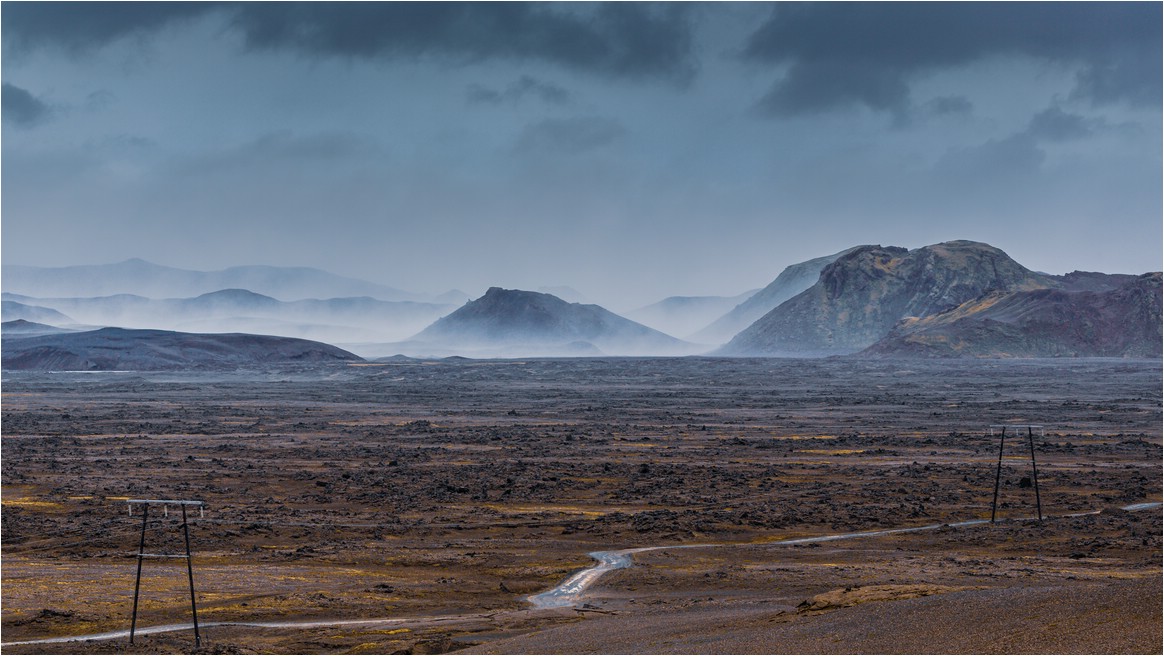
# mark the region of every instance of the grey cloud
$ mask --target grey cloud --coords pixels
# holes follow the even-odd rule
[[[1112,125],[1102,118],[1094,118],[1066,112],[1058,107],[1051,107],[1033,116],[1025,128],[1003,139],[993,139],[977,146],[950,150],[936,165],[937,170],[959,180],[974,184],[984,181],[997,181],[1007,176],[1035,172],[1042,164],[1047,155],[1039,144],[1059,143],[1088,138],[1099,134],[1115,132],[1130,135],[1137,133],[1137,127],[1129,124]]]
[[[219,3],[209,2],[5,2],[0,7],[1,33],[8,52],[23,52],[48,47],[60,48],[74,54],[81,54],[131,35],[146,35],[174,22],[190,19],[219,8]]]
[[[478,85],[471,86],[467,91],[467,98],[470,103],[494,104],[519,102],[526,97],[532,95],[549,104],[562,105],[569,103],[571,99],[571,95],[569,91],[555,84],[541,81],[528,75],[524,75],[503,90],[499,91]]]
[[[1125,100],[1160,102],[1161,6],[1157,3],[846,3],[790,4],[777,5],[770,17],[750,36],[743,50],[744,59],[759,63],[791,65],[788,73],[761,102],[761,107],[779,116],[861,104],[875,110],[898,112],[908,102],[910,78],[916,73],[966,64],[993,55],[1027,55],[1045,60],[1083,66],[1074,95],[1098,102]],[[853,80],[816,79],[849,68],[871,78],[871,82],[847,84]]]
[[[760,100],[758,107],[762,113],[783,117],[811,114],[826,109],[862,104],[874,110],[888,111],[903,117],[909,106],[909,88],[901,77],[882,67],[854,62],[826,61],[803,61],[793,64],[781,82]]]
[[[601,3],[594,5],[513,2],[457,3],[435,2],[258,2],[243,3],[155,2],[19,2],[2,4],[3,39],[9,52],[23,52],[44,47],[57,47],[78,55],[129,36],[147,37],[166,26],[214,12],[227,15],[230,27],[241,32],[247,49],[260,51],[281,50],[312,56],[376,59],[436,57],[459,63],[498,58],[541,60],[577,70],[632,79],[658,78],[684,83],[694,74],[695,67],[689,10],[683,5],[660,3]]]
[[[1037,139],[1052,141],[1064,141],[1083,138],[1093,135],[1097,129],[1103,127],[1103,121],[1098,119],[1089,119],[1079,115],[1067,113],[1057,107],[1052,107],[1034,116],[1027,129],[1027,133]]]
[[[1046,155],[1031,135],[1024,132],[999,140],[991,140],[978,146],[954,149],[946,153],[936,164],[935,169],[941,176],[966,188],[990,188],[1021,183],[1020,177],[1038,171]]]
[[[922,109],[928,114],[932,116],[967,115],[971,113],[973,109],[973,104],[970,100],[963,96],[943,96],[934,98],[923,104]]]
[[[331,132],[300,136],[289,130],[283,130],[265,134],[251,141],[236,147],[193,157],[179,164],[180,173],[206,173],[256,165],[260,166],[278,162],[301,163],[327,163],[374,156],[382,151],[375,143],[351,133],[341,132]]]
[[[614,142],[625,134],[625,128],[615,120],[601,117],[576,117],[564,119],[548,119],[526,127],[519,137],[514,151],[521,153],[566,154],[577,154],[596,149]]]
[[[49,105],[32,95],[29,91],[9,83],[3,83],[0,92],[0,112],[3,116],[3,120],[21,128],[31,128],[45,121],[52,115],[53,111]]]
[[[438,57],[462,63],[491,58],[507,58],[542,60],[577,70],[628,78],[666,78],[683,83],[694,71],[690,22],[685,7],[665,4],[609,3],[583,7],[553,3],[263,3],[241,5],[232,23],[243,32],[247,46],[255,50],[286,50],[312,56],[331,56],[372,59]]]
[[[1141,106],[1152,106],[1161,104],[1161,78],[1164,74],[1160,53],[1158,49],[1154,56],[1147,52],[1142,56],[1135,53],[1126,53],[1109,61],[1095,64],[1076,73],[1076,86],[1070,94],[1071,99],[1089,101],[1094,106],[1101,106],[1124,102]]]

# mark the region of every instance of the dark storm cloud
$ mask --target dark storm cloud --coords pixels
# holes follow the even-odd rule
[[[77,54],[100,47],[126,36],[147,34],[174,22],[192,18],[216,9],[216,2],[5,2],[0,7],[2,22],[2,34],[6,50],[20,52],[46,47],[56,47]]]
[[[5,121],[22,128],[31,128],[48,119],[51,115],[53,110],[50,106],[32,95],[29,91],[8,83],[3,83],[0,92],[0,113]]]
[[[582,6],[562,3],[328,2],[185,3],[179,2],[71,3],[19,2],[3,4],[3,36],[7,47],[19,52],[51,45],[77,53],[102,46],[129,35],[145,36],[169,24],[216,11],[225,13],[250,50],[289,51],[304,55],[371,59],[438,57],[463,63],[494,58],[541,60],[583,71],[627,78],[662,78],[685,83],[695,71],[689,9],[675,4],[605,3]]]
[[[625,128],[615,120],[601,117],[576,117],[564,119],[548,119],[526,127],[518,138],[515,151],[521,153],[562,154],[577,154],[596,149],[614,142],[625,134]]]
[[[749,37],[743,52],[745,59],[762,63],[788,65],[787,73],[760,102],[760,108],[773,116],[790,116],[854,105],[901,113],[910,103],[909,79],[916,73],[967,64],[993,55],[1024,55],[1055,62],[1081,65],[1074,96],[1100,104],[1122,101],[1141,103],[1160,102],[1161,66],[1160,3],[850,3],[790,4],[777,5],[768,19]]]
[[[524,75],[501,91],[478,85],[471,85],[467,91],[467,98],[470,103],[493,104],[518,102],[531,95],[536,97],[548,104],[561,105],[569,103],[571,98],[570,92],[563,88],[552,83],[542,81],[527,75]]]
[[[241,6],[233,22],[243,33],[248,47],[257,50],[286,50],[313,56],[333,56],[357,58],[439,57],[468,62],[496,57],[543,60],[578,70],[631,78],[661,77],[684,81],[693,72],[691,29],[684,6],[625,3],[603,4],[592,7],[535,3],[391,3],[254,3]]]

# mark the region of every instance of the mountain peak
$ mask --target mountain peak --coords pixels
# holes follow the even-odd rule
[[[415,340],[466,351],[503,348],[524,353],[566,354],[577,351],[578,344],[587,343],[607,354],[672,353],[689,345],[674,338],[615,314],[598,306],[569,303],[553,295],[539,292],[492,287],[481,297],[471,301],[418,334]]]
[[[891,246],[861,246],[850,251],[822,269],[819,280],[805,291],[772,310],[735,337],[723,350],[728,354],[807,354],[848,353],[870,346],[906,317],[923,317],[942,312],[988,292],[1028,290],[1058,286],[1051,277],[1028,270],[999,249],[988,244],[957,239],[912,250]]]

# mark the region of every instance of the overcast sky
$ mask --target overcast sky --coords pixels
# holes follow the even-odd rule
[[[822,4],[724,4],[80,3],[2,3],[2,256],[4,263],[52,266],[105,263],[136,257],[183,268],[216,269],[239,264],[303,265],[422,292],[570,285],[592,300],[623,311],[671,295],[733,295],[768,283],[784,266],[865,242],[914,247],[957,238],[990,242],[1032,268],[1058,274],[1075,269],[1138,273],[1162,268],[1161,3]]]

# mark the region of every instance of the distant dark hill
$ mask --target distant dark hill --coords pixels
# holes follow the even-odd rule
[[[359,357],[331,345],[299,339],[243,334],[199,334],[152,330],[130,330],[118,328],[105,328],[93,331],[3,340],[2,368],[6,370],[154,370],[231,369],[240,367],[266,365],[360,361]]]
[[[0,301],[0,317],[5,322],[21,320],[44,323],[65,324],[76,323],[73,319],[51,308],[28,304],[12,300]]]
[[[860,247],[856,247],[837,253],[812,259],[788,266],[767,286],[743,299],[729,311],[689,337],[694,341],[711,344],[723,344],[782,303],[809,288],[818,280],[822,270],[842,256]]]
[[[695,347],[670,336],[614,314],[596,305],[568,303],[552,295],[526,291],[495,288],[436,322],[414,337],[412,342],[459,350],[462,354],[501,348],[505,354],[543,355],[592,353],[595,348],[605,355],[629,355],[690,353]]]
[[[1161,272],[1134,277],[1117,288],[1104,291],[1067,291],[1056,289],[1010,292],[992,292],[945,312],[921,318],[904,320],[887,336],[860,353],[864,356],[877,357],[1156,357],[1162,356],[1161,297]]]
[[[946,311],[988,292],[1029,290],[1063,286],[1055,277],[1033,272],[1018,264],[1001,250],[979,242],[952,241],[911,250],[897,247],[866,246],[852,250],[823,269],[815,285],[777,307],[732,339],[719,353],[727,355],[819,355],[857,352],[877,342],[905,317],[923,317]]]

